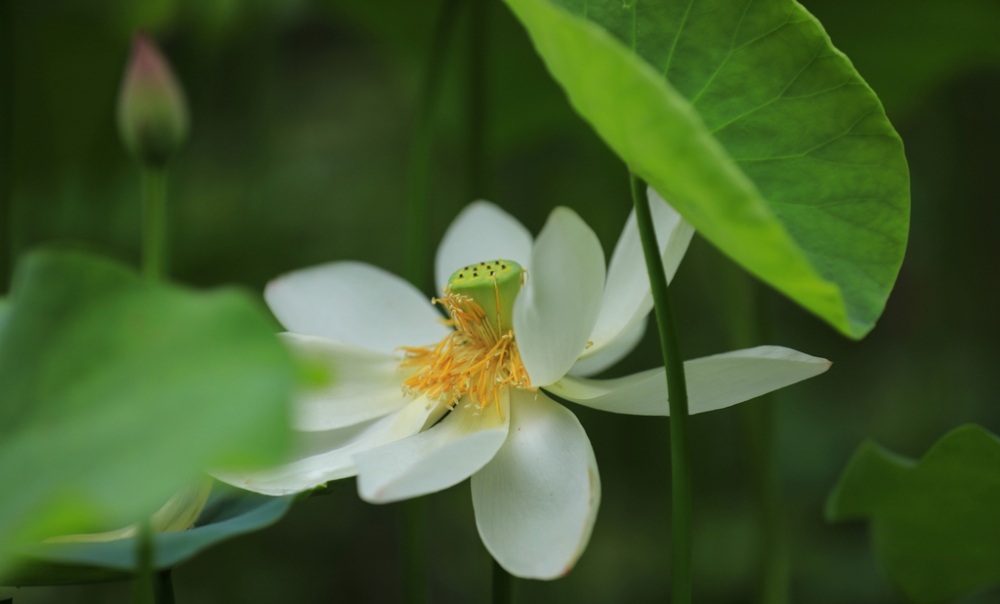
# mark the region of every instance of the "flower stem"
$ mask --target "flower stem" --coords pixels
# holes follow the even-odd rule
[[[13,189],[13,154],[15,74],[15,11],[14,0],[0,0],[0,295],[7,290],[11,271],[12,249],[12,229],[10,223],[11,198]]]
[[[427,247],[427,201],[431,176],[431,155],[434,139],[434,114],[443,80],[446,53],[458,12],[459,0],[445,0],[432,39],[423,76],[414,132],[410,148],[406,217],[407,229],[405,264],[405,274],[410,282],[422,290],[425,286],[426,281]]]
[[[134,604],[155,604],[156,581],[154,577],[153,561],[154,553],[152,530],[150,520],[146,519],[140,523],[139,532],[136,538],[136,553],[139,570],[138,574],[133,584],[133,595],[132,600]]]
[[[143,274],[149,279],[155,281],[164,278],[166,274],[166,177],[164,168],[143,166],[141,171],[142,187],[142,260]]]
[[[424,546],[426,539],[426,497],[418,497],[402,502],[404,574],[404,601],[408,604],[422,604],[429,601],[428,594],[427,567],[423,554]]]
[[[154,600],[155,604],[175,604],[175,595],[172,577],[172,569],[166,569],[158,573],[154,593]]]
[[[459,0],[444,0],[431,41],[422,79],[415,126],[410,149],[406,211],[406,240],[404,273],[410,283],[423,291],[427,281],[425,266],[429,257],[427,247],[427,201],[431,176],[431,157],[434,138],[434,114],[443,79],[446,53],[460,5]],[[402,502],[402,542],[404,590],[405,601],[409,604],[420,604],[428,601],[427,568],[424,558],[426,503],[423,497]]]
[[[487,106],[487,49],[489,30],[489,7],[488,0],[468,0],[470,10],[469,51],[468,146],[468,170],[469,200],[486,197],[488,193],[485,129]]]
[[[692,534],[691,529],[692,491],[689,452],[688,409],[686,382],[682,357],[665,274],[647,196],[646,183],[634,174],[630,174],[631,186],[640,237],[649,275],[666,374],[670,420],[671,471],[672,485],[672,531],[671,580],[672,604],[689,604],[692,598],[691,573]]]
[[[760,543],[759,584],[760,593],[758,601],[762,604],[788,604],[790,600],[790,563],[788,542],[784,519],[784,507],[781,495],[774,436],[775,426],[775,402],[772,395],[766,395],[754,401],[744,403],[740,410],[748,443],[750,461],[754,483],[761,538]]]
[[[739,410],[743,424],[754,491],[759,534],[758,601],[762,604],[788,604],[790,600],[790,561],[775,443],[775,401],[773,395],[766,395],[740,405]],[[763,297],[764,290],[744,271],[728,262],[726,267],[728,291],[725,296],[731,343],[734,349],[748,348],[766,341],[769,328]]]
[[[513,577],[494,560],[492,562],[492,604],[511,604],[513,601]]]
[[[175,598],[172,580],[172,573],[170,569],[157,572],[155,568],[155,547],[153,533],[150,521],[147,519],[140,524],[139,533],[136,539],[136,552],[139,564],[139,572],[133,587],[133,602],[137,604],[175,604]]]

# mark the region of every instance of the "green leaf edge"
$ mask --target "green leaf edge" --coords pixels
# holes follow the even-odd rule
[[[224,542],[274,525],[286,515],[297,496],[269,497],[248,492],[227,489],[222,495],[213,495],[195,526],[186,531],[154,535],[154,565],[157,570],[170,569],[211,548]],[[135,538],[127,538],[115,542],[45,545],[25,555],[3,579],[2,585],[22,587],[109,582],[133,578],[138,572],[134,561],[98,563],[94,560],[94,550],[112,550],[111,559],[124,554],[113,550],[135,551]],[[221,506],[240,500],[259,504],[237,515],[218,521],[211,520]]]
[[[697,112],[655,69],[600,26],[546,0],[503,0],[524,26],[550,72],[565,90],[572,106],[632,169],[666,197],[695,228],[755,276],[770,284],[850,338],[861,339],[873,328],[889,296],[891,285],[878,295],[876,316],[866,317],[851,316],[840,285],[822,278],[758,192],[755,185],[732,160],[720,143],[711,136]],[[593,86],[606,87],[624,83],[632,96],[657,97],[660,102],[649,106],[665,108],[657,117],[689,135],[687,153],[696,153],[713,160],[721,169],[717,171],[741,207],[731,207],[740,215],[741,229],[758,229],[762,234],[756,241],[769,240],[772,244],[765,246],[732,245],[739,237],[724,238],[707,226],[706,215],[719,214],[712,203],[700,204],[688,200],[634,157],[625,140],[590,120],[579,95],[572,95],[563,80],[572,69],[556,60],[560,53],[547,51],[561,43],[565,46],[577,45],[610,58],[615,67],[606,69],[603,76],[590,78]],[[550,19],[566,27],[547,30],[566,38],[558,41],[544,34],[542,22]],[[905,253],[907,232],[904,236],[891,284],[895,281]],[[629,133],[641,135],[642,124],[634,124]],[[881,105],[872,89],[861,79],[865,87]],[[893,129],[892,135],[902,147],[902,140]],[[849,61],[848,57],[830,44],[833,50]],[[810,18],[819,23],[805,8],[798,5]],[[671,159],[683,162],[682,152]],[[627,82],[624,76],[631,73],[637,75]]]
[[[852,456],[826,501],[824,512],[826,520],[831,523],[872,517],[872,510],[861,510],[852,497],[852,490],[870,475],[872,471],[886,471],[891,480],[902,477],[906,472],[915,470],[950,446],[954,441],[962,439],[980,439],[1000,447],[1000,438],[981,426],[971,423],[957,427],[944,435],[918,460],[898,454],[869,439],[862,443]]]

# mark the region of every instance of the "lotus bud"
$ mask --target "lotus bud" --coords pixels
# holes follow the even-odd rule
[[[152,167],[162,167],[184,142],[189,131],[189,114],[184,94],[167,61],[152,41],[143,34],[136,34],[119,95],[117,113],[119,131],[125,147],[143,163]]]

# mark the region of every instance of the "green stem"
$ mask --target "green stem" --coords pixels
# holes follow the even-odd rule
[[[144,166],[141,173],[142,185],[142,261],[143,273],[148,279],[156,281],[166,277],[166,178],[165,169]]]
[[[489,6],[486,0],[468,0],[470,5],[469,49],[469,70],[468,129],[469,143],[468,156],[469,200],[488,197],[487,159],[485,138],[487,110],[487,53],[489,29]]]
[[[748,450],[748,457],[754,489],[755,503],[759,529],[758,582],[759,594],[758,601],[762,604],[788,604],[790,600],[790,561],[775,443],[775,401],[773,395],[766,395],[739,406]],[[736,349],[747,348],[758,345],[768,340],[769,323],[764,306],[764,291],[746,272],[727,262],[723,274],[728,273],[728,290],[725,296],[731,344]]]
[[[691,573],[692,536],[691,529],[692,491],[689,453],[688,406],[685,373],[668,287],[647,197],[646,185],[636,174],[631,174],[631,187],[638,228],[649,275],[666,374],[670,422],[671,471],[672,485],[672,531],[671,582],[672,604],[689,604],[692,598]]]
[[[136,539],[136,554],[138,562],[139,571],[133,585],[133,595],[132,600],[134,604],[155,604],[156,581],[154,575],[154,548],[151,524],[148,518],[140,523],[139,533]]]
[[[427,576],[427,566],[423,553],[426,536],[426,497],[419,497],[402,502],[403,528],[403,547],[404,567],[403,572],[405,601],[409,604],[422,604],[429,601],[429,594]]]
[[[445,57],[460,5],[459,0],[444,0],[428,53],[423,76],[414,132],[410,150],[406,215],[405,277],[417,288],[423,290],[427,280],[425,267],[429,256],[427,252],[427,203],[431,172],[431,158],[434,139],[434,115],[444,74]],[[420,604],[428,601],[427,567],[424,558],[426,503],[422,497],[402,502],[402,542],[404,591],[405,601],[410,604]]]
[[[767,395],[741,405],[740,411],[746,433],[760,529],[759,582],[760,595],[758,600],[762,604],[787,604],[791,601],[790,590],[790,562],[783,503],[781,495],[774,436],[775,426],[775,402],[772,395]]]
[[[169,568],[158,573],[156,584],[156,588],[154,592],[154,600],[155,604],[175,604],[175,595],[172,577],[172,572]]]
[[[0,295],[7,290],[10,277],[12,254],[12,230],[10,222],[13,185],[13,165],[15,82],[15,11],[14,0],[0,0]]]
[[[513,601],[513,577],[494,560],[492,562],[492,604],[511,604]]]
[[[423,76],[415,130],[411,143],[406,216],[407,226],[405,273],[409,281],[422,290],[426,284],[427,246],[427,203],[431,173],[431,158],[434,139],[434,114],[442,84],[445,69],[445,57],[458,12],[459,0],[445,0],[435,29]]]

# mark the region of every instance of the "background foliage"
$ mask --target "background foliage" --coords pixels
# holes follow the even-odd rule
[[[283,271],[337,258],[361,259],[397,272],[402,271],[404,174],[420,60],[429,41],[437,3],[404,1],[159,0],[146,2],[49,0],[17,4],[13,216],[16,253],[51,241],[75,242],[138,264],[138,173],[119,143],[114,126],[114,103],[132,29],[144,26],[160,38],[189,94],[193,118],[192,142],[175,163],[171,180],[174,276],[199,287],[234,281],[256,289]],[[864,525],[827,525],[822,504],[857,445],[868,436],[895,452],[919,459],[944,432],[970,421],[1000,433],[998,353],[1000,252],[995,242],[1000,216],[1000,40],[994,32],[1000,9],[992,0],[805,0],[884,102],[889,116],[904,138],[912,176],[912,230],[904,268],[877,329],[862,343],[851,343],[777,295],[771,298],[772,342],[835,360],[830,374],[779,393],[781,469],[793,539],[793,586],[797,600],[820,604],[901,602],[877,568]],[[630,208],[626,169],[572,110],[507,9],[492,2],[489,77],[490,196],[536,232],[553,205],[570,204],[593,226],[609,253]],[[179,602],[394,601],[399,595],[395,507],[360,503],[347,480],[326,496],[303,501],[277,526],[211,550],[174,572]],[[575,409],[593,441],[603,477],[602,507],[589,549],[567,580],[517,584],[523,602],[640,602],[658,600],[666,585],[666,423]],[[695,471],[695,591],[699,602],[746,602],[752,592],[756,539],[740,414],[731,409],[692,418]],[[466,484],[430,497],[434,598],[443,602],[480,601],[488,588],[489,558],[476,536]],[[730,348],[721,314],[727,261],[697,237],[675,280],[685,356],[693,357]],[[459,32],[442,98],[431,209],[434,242],[467,199],[464,33]],[[128,596],[128,585],[24,589],[17,602],[100,602]],[[659,364],[652,327],[642,345],[614,375]],[[996,592],[966,602],[1000,602]]]
[[[1000,441],[991,433],[976,425],[966,425],[949,432],[918,461],[899,456],[867,440],[856,452],[828,502],[827,515],[831,520],[869,518],[872,524],[873,538],[880,561],[900,590],[913,602],[930,604],[949,601],[997,581],[998,540],[1000,523],[996,510],[1000,495]]]

